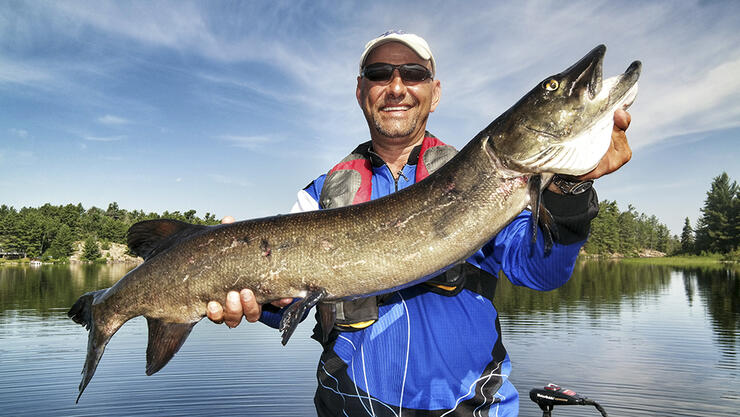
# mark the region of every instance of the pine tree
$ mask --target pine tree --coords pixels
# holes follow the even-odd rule
[[[700,225],[697,231],[697,249],[723,253],[727,253],[734,249],[737,238],[736,210],[738,194],[738,187],[736,181],[731,183],[728,175],[725,172],[714,178],[706,198],[704,206],[701,210],[703,214],[700,220]]]
[[[681,243],[681,253],[690,253],[694,251],[694,232],[692,228],[688,217],[687,217],[682,231],[680,243]]]
[[[83,250],[82,259],[90,261],[95,261],[101,257],[101,252],[99,248],[98,244],[96,240],[93,236],[89,236],[89,237],[85,239]]]
[[[74,239],[70,227],[65,224],[62,224],[56,234],[52,242],[50,247],[45,254],[55,258],[65,258],[71,255],[74,249],[73,246]]]

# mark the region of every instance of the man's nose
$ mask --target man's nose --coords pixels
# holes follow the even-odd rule
[[[394,69],[388,88],[392,95],[397,97],[402,96],[405,94],[406,87],[398,69]]]

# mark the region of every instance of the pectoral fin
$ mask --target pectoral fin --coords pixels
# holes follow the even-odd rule
[[[147,317],[149,334],[146,356],[147,362],[146,371],[146,375],[151,375],[157,372],[167,364],[184,343],[192,329],[197,322],[193,323],[175,323]]]
[[[530,198],[530,206],[532,214],[530,220],[530,225],[532,238],[531,241],[532,247],[536,242],[538,231],[538,225],[542,229],[544,241],[544,252],[545,256],[549,255],[552,249],[557,231],[551,214],[548,209],[544,206],[542,196],[544,189],[542,182],[542,177],[539,175],[535,175],[530,178],[529,186]]]
[[[310,292],[303,298],[287,307],[283,314],[278,330],[282,332],[282,344],[285,345],[303,318],[306,312],[320,301],[326,296],[326,291],[322,288]]]

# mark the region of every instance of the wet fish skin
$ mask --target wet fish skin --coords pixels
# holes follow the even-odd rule
[[[305,309],[315,302],[388,292],[423,281],[448,266],[468,258],[530,204],[538,205],[536,198],[553,173],[583,174],[596,165],[608,146],[614,109],[628,107],[635,96],[640,63],[633,64],[626,73],[609,80],[601,80],[601,64],[605,50],[602,44],[564,72],[547,78],[475,137],[454,158],[423,181],[388,196],[370,202],[340,208],[256,219],[209,227],[168,220],[155,220],[138,223],[129,229],[129,248],[146,260],[110,288],[82,295],[69,311],[69,317],[89,330],[87,354],[77,401],[88,384],[111,337],[126,321],[138,316],[146,316],[149,328],[146,374],[150,375],[161,369],[183,344],[194,325],[204,317],[209,300],[225,299],[228,291],[251,288],[260,304],[283,298],[304,298],[288,311],[281,326],[286,342]],[[548,90],[546,82],[557,80],[558,89]]]

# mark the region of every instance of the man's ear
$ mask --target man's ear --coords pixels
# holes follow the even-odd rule
[[[441,98],[441,82],[438,80],[433,80],[434,86],[433,85],[432,99],[430,107],[430,112],[434,112]]]
[[[356,96],[359,105],[362,107],[361,96],[361,82],[362,78],[359,76],[357,77]]]

